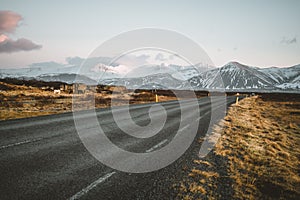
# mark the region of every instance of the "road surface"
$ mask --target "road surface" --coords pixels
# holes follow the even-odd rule
[[[153,172],[136,174],[121,172],[106,166],[97,160],[86,150],[79,137],[76,130],[72,113],[67,113],[22,119],[0,121],[0,170],[1,174],[0,185],[0,199],[126,199],[172,199],[177,195],[171,187],[187,172],[182,169],[189,165],[199,152],[200,146],[196,139],[204,136],[208,127],[212,111],[210,98],[202,98],[198,100],[200,111],[198,133],[195,140],[190,147],[180,158],[170,165],[162,169]],[[124,149],[136,152],[152,152],[168,144],[178,129],[180,120],[180,108],[177,101],[159,103],[167,110],[168,118],[161,134],[150,138],[140,138],[135,140],[122,132],[115,123],[110,108],[96,110],[97,117],[106,134],[115,144]],[[133,120],[140,125],[149,123],[149,108],[154,104],[130,105],[130,113]],[[88,123],[90,115],[83,110],[78,115]],[[189,109],[189,100],[182,101],[183,109]],[[235,101],[235,97],[227,97],[227,106]],[[220,100],[217,104],[223,104]],[[122,112],[122,106],[118,108]]]

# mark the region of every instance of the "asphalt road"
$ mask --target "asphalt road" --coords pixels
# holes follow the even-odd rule
[[[191,114],[187,120],[193,123],[197,123],[197,135],[194,141],[183,155],[173,163],[159,170],[147,173],[128,173],[119,171],[102,164],[89,153],[78,136],[72,113],[68,113],[22,119],[4,121],[0,121],[0,199],[172,199],[177,195],[172,188],[173,184],[180,180],[184,173],[188,173],[184,170],[197,156],[201,145],[197,141],[198,137],[203,137],[207,130],[213,112],[211,98],[201,98],[198,102],[200,113],[199,117],[192,114],[194,109],[190,105],[189,100],[181,101],[181,109],[185,109]],[[158,103],[166,109],[167,119],[163,129],[155,136],[148,138],[135,138],[126,134],[116,125],[110,108],[96,110],[97,119],[109,139],[116,145],[125,150],[138,153],[152,152],[164,147],[170,143],[175,136],[179,128],[181,112],[178,101]],[[150,121],[149,110],[153,104],[130,105],[130,116],[137,125],[144,126],[148,125]],[[79,128],[95,127],[95,124],[91,124],[90,115],[87,111],[77,112],[77,117],[88,126]],[[217,99],[214,104],[215,110],[225,102]],[[227,97],[226,106],[234,102],[235,97]],[[116,108],[121,117],[123,107]],[[110,149],[106,149],[109,157]],[[159,116],[159,112],[154,115]]]

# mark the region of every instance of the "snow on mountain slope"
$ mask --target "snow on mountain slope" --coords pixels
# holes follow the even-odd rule
[[[167,65],[163,64],[159,65],[144,65],[136,67],[132,67],[123,65],[113,66],[108,66],[101,64],[99,64],[92,68],[92,72],[93,71],[97,73],[103,73],[103,76],[105,76],[109,78],[136,78],[148,76],[158,74],[169,74],[174,78],[180,80],[187,80],[192,77],[199,75],[199,74],[207,69],[207,68],[203,67],[199,65],[193,66],[189,66]],[[110,77],[105,74],[110,73],[115,75]]]
[[[276,81],[276,87],[277,87],[281,89],[300,89],[300,65],[296,65],[291,67],[285,68],[276,68],[276,67],[260,69],[260,70],[268,75]]]
[[[273,67],[269,68],[265,68],[261,69],[258,68],[257,70],[268,75],[269,75],[270,78],[278,84],[285,83],[283,82],[287,81],[287,78],[284,72],[285,71],[280,68]]]
[[[287,79],[294,79],[300,76],[300,65],[296,65],[291,67],[285,68],[280,68],[284,70],[285,77],[287,77]]]
[[[300,83],[300,75],[299,75],[295,77],[292,81],[292,83]]]
[[[103,79],[99,82],[100,84],[111,85],[120,85],[128,87],[126,88],[135,89],[139,88],[148,89],[179,89],[184,81],[176,79],[169,74],[161,73],[159,74],[154,74],[142,77],[128,78],[121,78]]]
[[[109,65],[103,61],[110,60],[107,58],[91,58],[86,61],[83,68],[79,67],[82,59],[77,58],[70,60],[68,64],[62,64],[51,62],[36,64],[31,65],[29,68],[11,69],[0,69],[0,78],[8,77],[17,78],[33,78],[48,81],[61,81],[69,83],[75,82],[84,82],[88,84],[102,83],[111,85],[116,84],[136,88],[141,86],[150,87],[153,83],[153,87],[166,86],[172,88],[183,89],[187,89],[191,86],[195,89],[224,89],[228,90],[241,89],[252,90],[250,89],[261,90],[299,90],[300,86],[300,65],[296,65],[288,68],[278,68],[274,67],[268,68],[260,68],[247,66],[236,62],[231,62],[219,68],[215,68],[199,65],[191,66],[167,65],[163,64],[157,65],[145,65],[134,67],[119,64]],[[79,74],[76,79],[76,74]]]
[[[180,66],[170,65],[170,67],[172,67],[176,70],[171,73],[173,77],[177,79],[186,81],[187,80],[193,77],[198,76],[202,73],[209,70],[213,69],[213,67],[205,66],[204,66],[200,64],[195,64],[197,65],[185,66]]]
[[[236,62],[231,62],[220,68],[207,71],[208,72],[201,73],[199,77],[194,77],[190,80],[191,84],[195,87],[206,88],[218,89],[222,88],[227,89],[269,89],[274,88],[275,81],[264,73],[257,70],[256,68],[247,66]]]
[[[286,68],[285,75],[288,81],[285,82],[278,85],[276,86],[282,89],[291,89],[300,90],[300,65],[298,65],[288,68]]]
[[[265,68],[257,69],[260,71],[266,74],[275,81],[279,85],[287,82],[291,82],[294,79],[300,76],[300,65],[296,65],[291,67],[285,68],[276,68],[278,67]]]

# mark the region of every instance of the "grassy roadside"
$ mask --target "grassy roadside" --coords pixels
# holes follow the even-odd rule
[[[185,178],[180,183],[173,185],[178,192],[177,199],[298,199],[300,195],[300,105],[299,98],[293,99],[284,99],[277,97],[272,98],[267,96],[261,97],[254,97],[243,99],[240,104],[231,106],[226,117],[221,123],[225,125],[221,128],[216,129],[216,134],[222,134],[213,150],[203,159],[194,160],[193,165],[188,171]]]

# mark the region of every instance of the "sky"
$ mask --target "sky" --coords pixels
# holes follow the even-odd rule
[[[175,31],[188,37],[202,47],[216,66],[221,66],[231,61],[235,61],[252,66],[263,67],[269,67],[273,66],[284,67],[300,64],[300,0],[257,0],[245,1],[237,0],[217,1],[213,0],[209,1],[167,1],[158,1],[154,0],[148,1],[109,1],[93,0],[89,1],[71,0],[60,1],[56,0],[48,1],[35,1],[1,0],[0,5],[0,68],[9,68],[24,67],[34,63],[51,61],[65,63],[67,57],[73,57],[77,56],[85,58],[102,43],[118,34],[136,29],[150,27]]]

